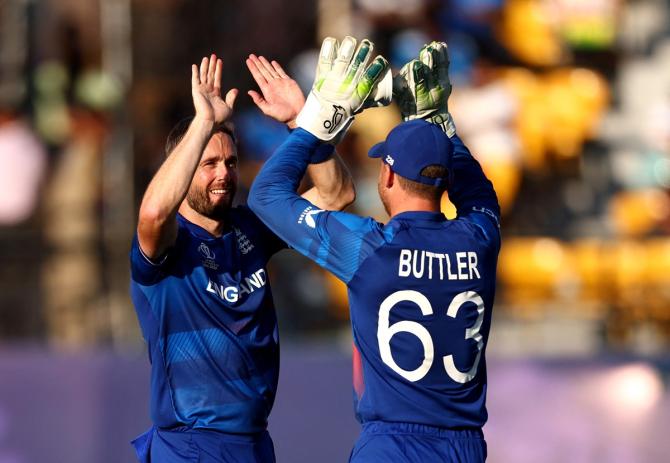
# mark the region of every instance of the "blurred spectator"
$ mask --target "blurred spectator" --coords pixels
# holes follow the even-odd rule
[[[35,211],[47,164],[47,160],[45,148],[26,122],[13,111],[0,108],[0,225],[16,225],[28,219]]]

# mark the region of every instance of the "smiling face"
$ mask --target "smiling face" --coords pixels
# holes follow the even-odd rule
[[[230,208],[237,188],[238,176],[237,168],[238,160],[236,148],[229,134],[222,132],[216,132],[212,136],[204,151],[191,183],[186,199],[188,206],[196,212],[208,218],[219,221],[224,219],[226,213]]]

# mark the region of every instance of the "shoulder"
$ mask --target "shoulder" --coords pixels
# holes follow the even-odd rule
[[[240,205],[231,209],[230,214],[231,225],[237,237],[245,242],[249,241],[252,243],[260,244],[267,256],[267,258],[287,246],[248,206]]]
[[[246,205],[240,205],[235,207],[231,208],[229,215],[232,225],[237,226],[254,226],[263,224],[256,214]]]
[[[497,218],[486,212],[480,211],[475,211],[448,222],[464,228],[476,239],[480,242],[485,243],[489,247],[496,250],[500,248],[501,238],[499,225]]]
[[[230,211],[230,220],[231,226],[237,229],[242,230],[248,233],[257,234],[263,234],[272,233],[254,212],[246,205],[242,205],[234,207]]]

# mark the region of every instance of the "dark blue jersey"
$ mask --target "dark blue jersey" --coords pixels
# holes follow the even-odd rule
[[[275,396],[278,377],[279,355],[277,321],[266,270],[268,258],[285,245],[260,222],[247,207],[231,209],[227,222],[230,226],[226,233],[218,239],[178,214],[178,231],[176,243],[158,263],[150,261],[140,250],[136,236],[131,248],[131,295],[148,348],[151,365],[151,417],[155,425],[162,428],[184,427],[198,429],[210,429],[233,433],[256,433],[264,430]]]
[[[250,206],[273,231],[293,247],[333,273],[347,284],[354,341],[354,383],[357,417],[361,422],[380,421],[417,423],[448,428],[478,428],[486,422],[486,372],[485,351],[489,333],[494,295],[497,257],[500,245],[498,221],[499,211],[495,192],[476,161],[457,137],[452,139],[456,147],[453,163],[454,178],[449,197],[458,209],[458,219],[448,221],[441,213],[407,212],[395,215],[386,226],[373,220],[342,212],[321,211],[297,195],[295,190],[318,140],[304,130],[296,130],[266,164],[255,180],[249,200]]]

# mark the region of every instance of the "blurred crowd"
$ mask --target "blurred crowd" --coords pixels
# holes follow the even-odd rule
[[[436,39],[448,42],[453,93],[448,103],[460,134],[495,185],[503,212],[498,301],[492,343],[503,352],[564,352],[568,343],[576,355],[614,350],[657,355],[670,345],[670,0],[307,0],[246,2],[125,0],[0,2],[0,257],[0,339],[47,340],[55,345],[132,344],[140,338],[127,294],[127,252],[141,193],[163,158],[163,140],[173,124],[190,113],[189,65],[213,50],[224,57],[224,86],[242,89],[234,120],[240,136],[240,203],[260,166],[288,134],[285,128],[263,116],[244,95],[253,83],[243,64],[248,53],[263,54],[282,63],[307,93],[311,85],[320,41],[324,36],[370,38],[396,70],[416,55],[423,44]],[[344,286],[301,257],[286,251],[273,261],[273,288],[284,333],[303,337],[346,332],[348,313]],[[354,175],[358,194],[354,211],[385,220],[376,185],[377,164],[365,155],[399,120],[399,111],[393,106],[362,113],[338,150]],[[445,196],[442,209],[449,217],[456,213]]]

